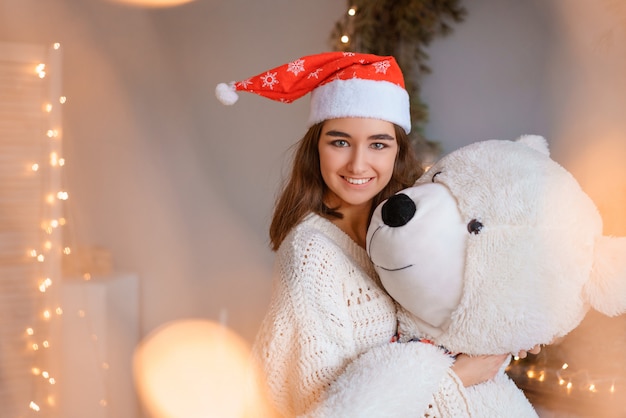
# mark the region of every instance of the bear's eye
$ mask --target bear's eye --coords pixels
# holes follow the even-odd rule
[[[468,231],[469,232],[473,234],[478,235],[483,227],[483,224],[479,221],[475,219],[473,219],[468,223],[467,227]]]
[[[441,171],[437,171],[439,172],[434,173],[431,179],[431,183],[432,181],[434,184],[436,176],[442,173]]]

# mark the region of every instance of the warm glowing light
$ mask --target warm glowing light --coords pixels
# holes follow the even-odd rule
[[[52,152],[50,155],[50,163],[52,166],[56,166],[58,163],[58,155],[56,152]]]
[[[559,378],[559,385],[561,385],[561,386],[565,384],[565,380],[561,378]]]
[[[64,166],[65,164],[65,159],[63,158],[59,158],[58,161],[58,165],[60,166]]]
[[[539,376],[538,380],[541,382],[545,381],[545,373],[543,372],[541,372]]]
[[[67,255],[71,254],[71,249],[69,247],[65,247],[63,250],[63,252],[66,256]]]
[[[41,374],[41,370],[39,368],[35,367],[34,366],[31,370],[33,374],[33,375],[38,376]]]
[[[66,223],[66,222],[65,218],[59,218],[58,221],[54,221],[59,225],[65,225]]]
[[[156,330],[139,345],[134,355],[134,373],[139,395],[150,415],[156,418],[189,418],[212,417],[231,418],[247,416],[272,417],[260,387],[252,384],[258,377],[257,372],[252,363],[248,346],[242,338],[222,325],[214,322],[201,320],[186,320],[172,322]]]
[[[35,71],[38,75],[39,77],[43,79],[46,75],[45,68],[45,64],[41,63],[37,65]]]
[[[611,394],[615,393],[615,384],[613,383],[610,388],[609,390]]]
[[[50,319],[51,315],[50,311],[49,310],[45,310],[43,313],[44,320],[45,319]]]
[[[44,248],[48,250],[50,250],[52,247],[52,243],[50,241],[46,241],[44,244]]]
[[[86,282],[87,281],[91,280],[91,274],[87,273],[86,272],[83,276],[83,278]]]
[[[46,340],[42,342],[43,347],[45,348],[49,348],[50,344],[49,341]]]
[[[568,391],[569,390],[571,389],[573,385],[571,381],[569,383],[568,381],[566,388],[567,386]]]
[[[570,366],[566,363],[564,363],[561,368],[564,370],[568,368]]]
[[[356,7],[350,7],[352,8],[348,9],[347,14],[350,16],[355,16],[356,12]]]
[[[31,336],[34,335],[34,331],[33,328],[27,328],[26,331],[27,335]]]
[[[31,401],[29,407],[33,410],[38,412],[40,411],[40,407],[33,401]]]
[[[45,104],[44,109],[48,113],[52,111],[52,105],[50,103],[46,103],[48,104]]]
[[[595,392],[597,391],[596,387],[594,383],[591,383],[588,388],[590,392]]]
[[[50,204],[54,203],[55,199],[54,195],[52,194],[48,194],[46,198],[46,202]]]
[[[57,198],[60,200],[67,200],[68,198],[69,197],[67,192],[63,191],[59,191],[57,194]]]
[[[37,351],[39,348],[38,344],[34,343],[33,345],[32,343],[32,347],[33,351]]]
[[[57,42],[53,44],[53,49],[57,50],[60,49],[60,45],[61,47],[60,43]]]
[[[62,315],[63,311],[61,307],[57,307],[55,310],[55,313],[58,315]]]
[[[125,4],[132,6],[144,7],[151,8],[162,8],[178,6],[183,4],[190,3],[195,0],[111,0],[109,1]]]
[[[54,220],[50,221],[50,226],[53,228],[57,228],[59,225],[59,221],[57,220]]]
[[[527,370],[527,374],[526,372],[528,378],[532,378],[531,379],[535,377],[535,374],[534,370],[529,370],[528,372]]]
[[[54,385],[56,382],[54,378],[52,377],[48,380],[51,385]]]
[[[59,102],[62,104],[64,104],[67,100],[66,96],[62,96],[59,98]]]
[[[350,43],[349,42],[350,39],[348,35],[343,35],[342,37],[341,35],[340,41],[344,44]]]
[[[39,164],[35,163],[31,166],[32,171],[34,171],[34,172],[38,171],[39,167]]]
[[[45,258],[43,254],[39,254],[36,258],[38,262],[44,262],[45,260]]]
[[[51,129],[47,131],[46,135],[50,138],[55,138],[59,136],[59,134],[57,130],[53,130]]]
[[[46,379],[50,378],[49,377],[49,373],[47,371],[43,371],[42,373],[42,377]]]

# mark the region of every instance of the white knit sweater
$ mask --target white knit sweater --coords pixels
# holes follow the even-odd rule
[[[396,305],[381,287],[372,265],[365,251],[330,221],[311,213],[290,232],[278,250],[271,304],[255,341],[253,353],[265,373],[271,396],[277,410],[282,416],[337,417],[389,417],[420,416],[427,411],[436,412],[436,397],[458,398],[460,383],[449,370],[452,360],[434,347],[421,343],[391,343],[397,324]],[[463,405],[464,401],[460,398],[451,404]]]

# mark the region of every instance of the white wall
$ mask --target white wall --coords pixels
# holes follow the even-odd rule
[[[137,273],[141,280],[142,334],[171,319],[194,316],[216,319],[225,308],[229,325],[250,340],[268,303],[272,255],[267,246],[267,231],[271,209],[289,147],[304,134],[308,98],[287,106],[247,94],[233,107],[222,106],[214,99],[213,88],[218,82],[242,79],[303,55],[329,49],[328,38],[333,25],[345,10],[345,3],[334,0],[298,1],[199,0],[173,9],[148,10],[126,7],[100,0],[0,0],[0,40],[62,44],[64,57],[65,115],[66,182],[70,195],[71,244],[75,246],[101,246],[111,251],[116,270]],[[533,132],[548,136],[558,158],[575,160],[576,151],[597,138],[603,119],[611,117],[614,143],[624,143],[623,94],[616,96],[611,83],[623,73],[623,59],[597,77],[595,64],[623,51],[623,32],[615,13],[606,15],[605,4],[578,0],[527,1],[475,0],[467,3],[469,14],[449,38],[434,41],[430,49],[432,74],[424,79],[424,98],[430,107],[431,120],[425,132],[448,152],[468,142],[490,138],[511,139],[520,134]],[[569,43],[587,45],[607,27],[613,28],[612,41],[597,58],[589,58]],[[624,209],[624,169],[612,163],[612,177],[603,185],[623,199],[617,204],[606,202],[609,212]],[[599,172],[599,160],[578,171],[582,177]],[[588,80],[595,80],[605,94],[593,95]],[[572,97],[584,105],[571,117]],[[595,12],[568,13],[586,7]]]
[[[523,2],[512,0],[482,0],[467,2],[469,13],[467,19],[456,27],[452,36],[434,41],[430,49],[430,63],[433,73],[424,79],[422,96],[430,108],[430,122],[425,130],[428,137],[441,143],[444,151],[448,152],[471,142],[492,138],[513,139],[521,134],[532,133],[544,135],[550,142],[552,156],[575,176],[600,209],[605,221],[605,234],[626,235],[626,164],[626,77],[626,2],[575,0],[534,0]]]
[[[269,300],[272,254],[268,247],[267,228],[286,150],[302,136],[307,115],[308,98],[290,106],[247,95],[235,107],[224,107],[216,101],[213,91],[218,82],[242,79],[304,55],[328,49],[329,33],[345,6],[333,0],[311,2],[276,0],[269,2],[200,0],[178,8],[146,10],[127,7],[101,0],[0,0],[0,40],[43,43],[62,42],[64,60],[64,93],[69,99],[64,108],[64,140],[66,155],[66,186],[70,193],[70,244],[75,247],[96,246],[111,250],[116,270],[137,273],[141,279],[142,333],[147,333],[165,321],[192,316],[216,319],[226,310],[227,323],[246,338],[251,339]]]
[[[535,133],[551,137],[550,92],[547,88],[549,82],[548,59],[552,49],[553,39],[549,2],[538,0],[525,1],[505,0],[484,0],[467,2],[468,14],[463,23],[456,25],[452,36],[436,39],[429,49],[431,73],[423,81],[423,98],[430,109],[430,121],[426,129],[426,136],[443,144],[443,152],[449,152],[463,145],[485,139],[513,139],[520,134]]]

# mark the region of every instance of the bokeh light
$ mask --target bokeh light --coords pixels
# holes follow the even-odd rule
[[[205,320],[190,319],[167,323],[150,334],[136,349],[134,359],[134,376],[139,396],[150,417],[158,418],[206,418],[210,417],[231,418],[273,417],[266,401],[257,370],[251,360],[249,347],[241,337],[221,324]]]
[[[108,0],[115,3],[125,4],[133,6],[155,8],[160,8],[173,7],[193,2],[195,0]]]

